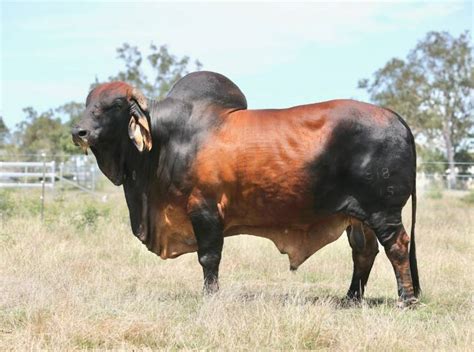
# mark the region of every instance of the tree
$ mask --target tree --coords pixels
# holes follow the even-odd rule
[[[54,110],[49,110],[40,114],[31,107],[23,108],[26,117],[22,122],[17,125],[17,130],[15,133],[15,139],[20,151],[23,153],[34,155],[41,153],[45,153],[54,157],[63,154],[62,143],[66,137],[70,140],[70,131],[62,123],[60,118],[54,116]]]
[[[79,122],[82,117],[83,112],[85,107],[83,103],[78,103],[73,101],[60,106],[53,111],[60,116],[61,116],[63,121],[67,121],[62,124],[63,131],[60,135],[60,139],[59,146],[64,154],[72,154],[77,153],[78,148],[71,142],[71,129]]]
[[[4,122],[2,116],[0,116],[0,148],[2,148],[6,145],[8,141],[9,133],[10,133],[8,128]]]
[[[84,103],[80,103],[72,101],[60,106],[54,109],[55,113],[61,116],[65,122],[65,124],[71,127],[78,123],[82,117],[85,107]]]
[[[127,82],[141,90],[146,96],[156,99],[162,99],[176,81],[177,81],[190,71],[190,60],[189,56],[184,56],[180,58],[170,53],[166,45],[157,46],[151,42],[150,47],[151,53],[146,57],[149,64],[148,68],[143,68],[143,56],[139,49],[135,46],[131,46],[125,42],[121,47],[117,48],[118,58],[124,61],[125,65],[125,70],[119,72],[117,75],[109,77],[109,80],[121,80]],[[194,60],[194,70],[200,70],[203,66],[198,60]],[[149,70],[151,74],[151,80],[144,71]]]
[[[359,88],[366,89],[372,101],[380,105],[386,106],[400,113],[409,123],[418,139],[431,147],[438,146],[442,149],[448,161],[451,175],[455,175],[455,154],[463,148],[467,138],[474,128],[474,120],[471,115],[474,104],[473,100],[474,76],[471,41],[469,32],[464,32],[457,39],[446,32],[430,32],[409,53],[405,61],[395,58],[391,60],[382,68],[375,72],[372,79],[364,79],[359,82]],[[451,178],[451,185],[454,186],[455,179]]]

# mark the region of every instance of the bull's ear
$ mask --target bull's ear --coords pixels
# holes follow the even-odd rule
[[[148,122],[146,116],[142,114],[141,116],[132,115],[129,122],[128,129],[128,133],[130,138],[141,153],[144,150],[150,151],[152,147],[152,143],[151,134]]]
[[[130,137],[139,151],[141,152],[144,150],[150,151],[152,147],[152,143],[151,132],[149,124],[146,115],[148,112],[147,101],[143,94],[137,89],[133,88],[131,95],[132,102],[131,111],[131,117],[128,128],[129,137]]]

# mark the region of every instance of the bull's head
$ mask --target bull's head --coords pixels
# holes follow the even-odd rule
[[[152,147],[152,140],[146,99],[140,91],[123,82],[113,82],[100,85],[90,92],[86,101],[86,109],[82,119],[72,130],[72,135],[74,143],[79,146],[86,152],[89,147],[96,157],[101,171],[116,185],[122,185],[123,178],[125,154],[132,143],[139,152],[150,151]]]

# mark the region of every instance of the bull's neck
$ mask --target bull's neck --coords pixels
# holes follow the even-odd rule
[[[158,113],[160,111],[159,107],[160,103],[160,101],[152,99],[147,99],[148,109],[149,110],[150,124],[152,131],[156,130],[160,126],[156,126],[160,124]]]
[[[182,168],[180,163],[175,163],[178,158],[177,151],[171,147],[173,141],[178,142],[185,137],[183,132],[191,114],[191,108],[184,102],[169,97],[160,101],[149,99],[148,104],[149,113],[152,136],[152,149],[149,158],[154,181],[152,187],[157,187],[156,193],[165,198],[172,195],[174,191],[183,187],[182,183],[185,172]]]
[[[154,120],[153,116],[156,115],[158,101],[151,99],[147,98],[147,101],[148,115],[151,131],[153,131],[154,127],[153,125],[154,123],[153,119]],[[152,135],[152,142],[153,140],[153,133]]]
[[[171,137],[178,131],[180,131],[187,122],[191,113],[192,108],[188,103],[168,97],[160,101],[151,99],[148,100],[148,104],[152,134],[153,144],[157,144],[161,145],[168,142]]]

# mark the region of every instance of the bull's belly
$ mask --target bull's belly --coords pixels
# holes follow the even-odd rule
[[[335,214],[317,218],[313,222],[305,224],[299,223],[298,224],[290,223],[286,226],[278,225],[274,226],[255,224],[238,225],[245,222],[233,221],[224,231],[224,236],[229,236],[241,234],[247,234],[265,238],[272,240],[282,254],[287,254],[290,262],[290,268],[293,270],[297,269],[304,261],[317,251],[326,245],[338,239],[350,224],[351,219],[349,216],[341,214]]]
[[[291,217],[284,219],[279,219],[262,216],[249,217],[248,214],[243,218],[228,212],[224,218],[224,237],[242,234],[247,234],[270,239],[274,242],[281,253],[288,254],[291,269],[295,269],[304,262],[307,258],[326,245],[338,239],[344,231],[350,224],[351,218],[343,214],[336,214],[320,216],[313,213],[311,217]],[[190,220],[184,208],[169,205],[156,214],[150,240],[146,243],[149,250],[158,255],[163,259],[174,258],[183,254],[197,251],[197,243]]]

